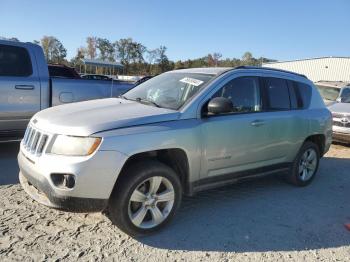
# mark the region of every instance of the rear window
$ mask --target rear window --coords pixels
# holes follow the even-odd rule
[[[50,77],[70,78],[80,78],[76,75],[78,74],[75,74],[74,69],[73,69],[66,67],[55,66],[49,65],[48,68]]]
[[[283,79],[277,78],[265,78],[266,87],[266,91],[268,110],[289,110],[290,108],[290,101],[288,88],[287,81]]]
[[[32,75],[32,67],[30,57],[26,49],[21,47],[12,46],[4,45],[0,45],[0,76],[17,76],[21,77],[28,76]]]

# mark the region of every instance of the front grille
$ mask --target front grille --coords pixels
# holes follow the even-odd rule
[[[335,113],[333,112],[332,114],[333,118],[343,119],[345,118],[349,120],[350,122],[350,114],[348,113]]]
[[[341,118],[345,117],[345,114],[339,113],[335,113],[333,112],[332,114],[333,118]]]
[[[344,127],[349,127],[350,129],[350,122],[347,122],[345,123],[337,121],[333,121],[333,125],[335,126]]]
[[[32,154],[37,155],[41,155],[46,145],[47,145],[49,136],[29,125],[25,133],[24,137],[22,141],[24,147],[26,151]]]

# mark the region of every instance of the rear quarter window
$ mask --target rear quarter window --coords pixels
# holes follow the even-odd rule
[[[32,75],[32,66],[29,54],[25,48],[14,46],[4,45],[0,45],[0,76],[6,76],[23,77]]]
[[[310,85],[299,82],[294,82],[294,88],[297,99],[297,103],[298,109],[305,109],[309,107],[311,99],[311,95],[312,89]]]

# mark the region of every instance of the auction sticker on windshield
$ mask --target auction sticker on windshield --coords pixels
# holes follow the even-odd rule
[[[185,83],[190,84],[194,86],[198,86],[202,84],[204,82],[202,81],[197,79],[186,77],[178,81]]]

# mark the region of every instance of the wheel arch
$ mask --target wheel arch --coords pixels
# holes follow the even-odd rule
[[[326,138],[324,134],[315,134],[308,137],[304,140],[304,144],[307,140],[308,141],[312,142],[318,146],[320,154],[320,158],[321,157],[324,155],[325,147]]]
[[[118,187],[118,183],[123,177],[127,176],[126,170],[132,165],[138,162],[150,160],[155,160],[167,165],[174,170],[177,175],[178,175],[185,195],[192,195],[192,189],[189,182],[189,176],[190,170],[188,156],[184,149],[178,148],[170,148],[168,149],[162,149],[140,152],[134,154],[129,157],[124,164],[120,172],[120,174],[115,182],[112,192]]]

